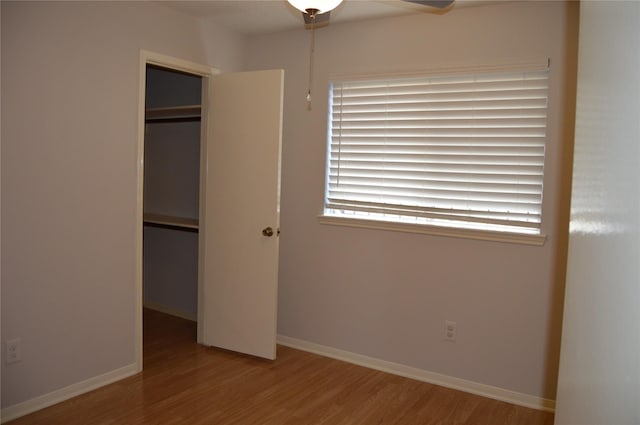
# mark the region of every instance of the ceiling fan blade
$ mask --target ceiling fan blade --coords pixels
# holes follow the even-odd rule
[[[329,24],[330,15],[331,11],[315,15],[315,27],[325,26]],[[302,12],[303,19],[306,27],[310,27],[312,23],[311,15],[307,13]]]
[[[455,0],[403,0],[405,1],[422,5],[427,6],[433,7],[441,9],[445,8],[451,5],[454,1]]]

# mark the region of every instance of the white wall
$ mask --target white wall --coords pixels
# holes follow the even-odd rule
[[[284,68],[286,73],[282,181],[281,249],[278,330],[281,335],[508,390],[542,399],[555,399],[568,219],[568,201],[573,121],[577,27],[577,5],[560,2],[519,2],[454,10],[441,16],[428,14],[341,25],[331,25],[316,32],[314,110],[305,110],[309,33],[302,29],[248,39],[247,69]],[[540,247],[321,225],[316,221],[323,204],[328,79],[330,74],[417,71],[436,67],[516,63],[551,57],[549,124],[542,231],[548,235],[546,245]],[[457,321],[458,341],[454,344],[441,340],[445,319]]]
[[[8,366],[2,361],[2,405],[4,409],[135,363],[135,251],[139,49],[144,49],[218,67],[225,70],[238,68],[243,39],[221,29],[212,29],[190,17],[149,2],[1,2],[2,11],[2,313],[2,339],[22,338],[22,362]],[[217,38],[204,40],[202,34],[214,31]]]
[[[564,326],[563,330],[556,424],[569,425],[635,425],[640,423],[640,119],[640,2],[582,2],[580,12],[580,39],[575,154]]]
[[[2,245],[0,242],[0,329],[2,322],[2,310],[1,306],[2,304],[1,300],[2,286],[2,259],[1,250]],[[1,117],[2,112],[1,101],[0,104],[0,189],[1,187],[1,180],[2,170],[1,164],[2,162],[1,158],[2,144],[2,127],[1,123],[2,121]],[[2,70],[2,33],[0,30],[0,82],[2,78],[1,68]],[[2,224],[1,215],[2,208],[1,195],[0,197],[0,241],[2,240],[1,233]],[[2,21],[2,8],[0,4],[0,24]],[[0,331],[0,346],[2,346],[2,334]],[[2,381],[2,372],[0,366],[0,384]],[[1,386],[0,386],[0,401],[2,393]],[[2,415],[0,410],[0,420],[2,419]]]

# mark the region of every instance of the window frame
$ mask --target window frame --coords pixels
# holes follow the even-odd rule
[[[326,144],[327,154],[324,170],[325,174],[325,183],[323,194],[322,212],[317,216],[320,224],[423,234],[479,240],[513,243],[537,246],[543,246],[547,238],[544,232],[544,185],[542,191],[543,198],[540,202],[540,219],[539,232],[532,233],[481,228],[469,228],[462,226],[451,226],[444,224],[414,223],[373,218],[350,216],[346,214],[339,215],[327,213],[327,198],[329,191],[328,187],[330,178],[328,170],[330,159],[332,122],[331,109],[328,107]],[[335,74],[330,76],[328,90],[329,102],[332,95],[332,86],[334,82],[380,79],[399,79],[420,76],[432,77],[451,76],[458,74],[478,74],[508,72],[549,71],[548,80],[551,80],[550,60],[546,58],[543,60],[516,64],[444,68],[425,70],[419,72],[380,74]],[[547,106],[546,125],[545,148],[549,142],[549,106]],[[548,91],[547,105],[552,92]],[[547,161],[545,152],[543,159],[545,166]],[[543,171],[543,181],[547,172]]]

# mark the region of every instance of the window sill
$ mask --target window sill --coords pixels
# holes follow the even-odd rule
[[[434,226],[419,224],[392,222],[354,218],[321,215],[317,217],[320,224],[363,228],[424,234],[439,236],[460,238],[517,244],[537,246],[543,246],[546,240],[546,235],[523,234],[517,233],[486,230],[467,229],[447,227]]]

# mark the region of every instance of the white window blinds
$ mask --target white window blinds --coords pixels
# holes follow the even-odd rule
[[[333,82],[330,91],[330,124],[325,215],[348,215],[365,218],[512,231],[523,233],[540,233],[543,175],[547,114],[548,70],[529,72],[505,72],[486,74],[402,78]]]

